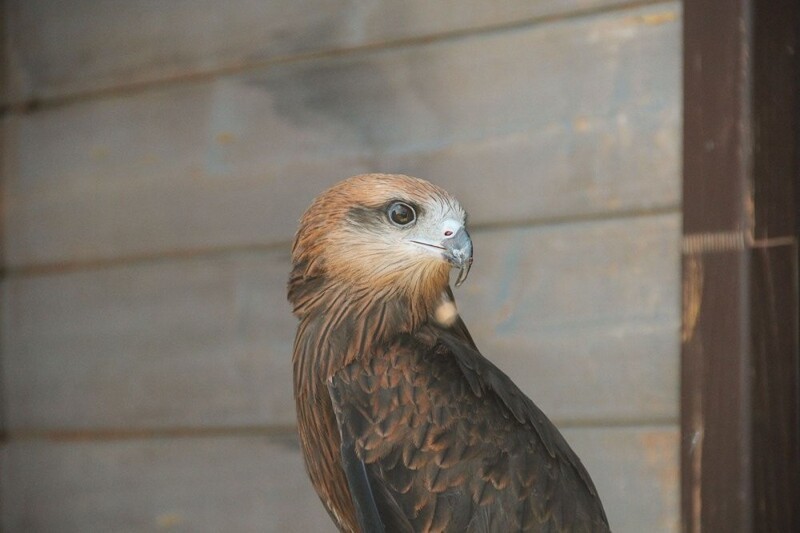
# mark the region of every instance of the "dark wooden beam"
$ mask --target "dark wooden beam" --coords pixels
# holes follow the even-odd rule
[[[4,170],[8,168],[5,163],[6,151],[6,135],[7,122],[6,117],[7,111],[4,104],[10,85],[8,80],[9,72],[8,30],[6,19],[9,9],[7,0],[0,0],[0,283],[5,277],[6,270],[5,257],[5,245],[3,237],[5,233],[5,194],[7,177]],[[0,343],[0,446],[6,439],[6,415],[2,349],[2,343]],[[5,298],[4,294],[0,292],[0,298]],[[0,330],[0,341],[4,332]],[[0,503],[0,510],[2,510],[2,503]]]
[[[795,0],[685,0],[684,9],[684,182],[682,405],[682,516],[685,531],[800,531],[800,506],[796,497],[800,483],[800,411],[798,341],[798,135],[799,119],[798,46],[800,11]]]

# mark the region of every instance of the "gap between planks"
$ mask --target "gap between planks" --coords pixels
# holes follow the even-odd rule
[[[241,61],[231,65],[181,74],[163,76],[155,79],[101,88],[80,90],[71,94],[48,97],[40,97],[32,96],[22,100],[0,104],[0,117],[12,114],[29,114],[40,110],[54,108],[92,99],[109,98],[140,93],[151,89],[173,84],[194,84],[225,76],[229,76],[282,64],[339,57],[354,53],[366,53],[385,50],[392,50],[425,45],[433,43],[455,41],[466,38],[494,33],[501,33],[535,26],[658,5],[674,4],[675,0],[634,0],[623,4],[599,6],[565,12],[532,17],[516,21],[441,32],[428,35],[402,38],[353,46],[278,56],[260,61]]]

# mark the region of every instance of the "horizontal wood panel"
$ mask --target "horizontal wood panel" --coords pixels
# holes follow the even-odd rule
[[[137,531],[175,530],[180,531],[336,531],[306,479],[297,443],[293,439],[254,437],[193,438],[87,442],[59,442],[14,441],[5,446],[2,472],[3,530],[9,533]],[[600,428],[570,429],[564,432],[590,471],[606,508],[612,528],[619,533],[648,531],[677,532],[677,427],[669,426],[650,428]]]
[[[42,99],[245,66],[289,55],[366,45],[508,23],[588,9],[624,4],[625,0],[548,0],[533,2],[521,0],[501,0],[490,3],[474,0],[415,0],[402,2],[355,0],[268,1],[234,0],[227,2],[223,11],[214,0],[172,0],[166,3],[143,0],[80,0],[67,3],[42,0],[9,0],[5,4],[10,43],[10,76],[14,83],[9,99],[15,101],[31,98]]]
[[[296,323],[284,293],[290,267],[288,253],[253,253],[213,258],[137,265],[111,269],[6,281],[7,292],[5,317],[8,334],[3,338],[9,428],[47,429],[92,428],[201,427],[211,425],[237,426],[268,423],[294,423],[291,377],[291,352]]]
[[[262,252],[255,251],[5,280],[3,359],[9,430],[13,431],[230,426],[294,423],[290,358],[295,322],[284,296],[289,267],[288,251]],[[475,262],[468,282],[455,293],[461,311],[484,353],[510,374],[552,418],[559,420],[631,420],[675,418],[677,405],[678,303],[678,244],[680,225],[677,214],[627,219],[474,232]]]
[[[680,531],[679,498],[679,464],[678,447],[680,435],[677,426],[654,426],[635,428],[577,428],[564,430],[563,434],[583,462],[593,479],[606,511],[612,531],[617,533],[628,532],[632,533],[651,532],[667,533]]]
[[[123,441],[71,442],[22,441],[7,443],[2,474],[3,530],[9,533],[61,532],[182,531],[190,532],[253,531],[333,531],[332,523],[308,481],[298,445],[294,438],[236,437],[210,437]]]
[[[672,3],[385,51],[367,51],[338,57],[294,62],[201,83],[185,84],[115,98],[91,100],[7,119],[5,212],[7,261],[13,266],[93,260],[242,245],[288,241],[303,210],[322,189],[348,175],[369,171],[405,172],[429,178],[450,190],[465,203],[474,223],[494,223],[655,208],[678,205],[680,41],[679,4]]]
[[[522,228],[483,232],[475,237],[475,263],[469,279],[456,293],[459,310],[482,352],[518,381],[526,392],[550,415],[561,420],[631,420],[672,418],[677,417],[679,333],[679,253],[680,219],[677,214],[599,222],[593,221],[528,229]]]

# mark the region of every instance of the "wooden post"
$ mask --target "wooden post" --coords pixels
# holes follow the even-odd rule
[[[684,180],[682,403],[682,518],[685,532],[800,531],[800,411],[798,341],[798,171],[800,98],[798,34],[800,11],[795,0],[686,0],[684,7]]]
[[[10,70],[7,66],[9,60],[8,51],[8,30],[5,22],[0,22],[0,66],[0,283],[5,278],[5,257],[4,253],[5,247],[4,239],[5,233],[5,189],[8,176],[5,175],[6,140],[5,135],[7,107],[6,101],[9,97],[10,82],[7,78]],[[0,342],[0,447],[6,440],[4,377],[3,372],[2,342]],[[5,20],[9,7],[6,0],[0,0],[0,19]],[[4,297],[2,290],[0,290],[0,300]],[[0,329],[0,341],[4,332]],[[0,503],[0,510],[2,510],[2,503]],[[4,307],[0,307],[1,313]]]

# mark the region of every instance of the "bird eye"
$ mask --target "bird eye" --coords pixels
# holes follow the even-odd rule
[[[387,211],[390,221],[399,226],[405,226],[415,221],[416,217],[416,213],[412,207],[402,202],[394,202]]]

